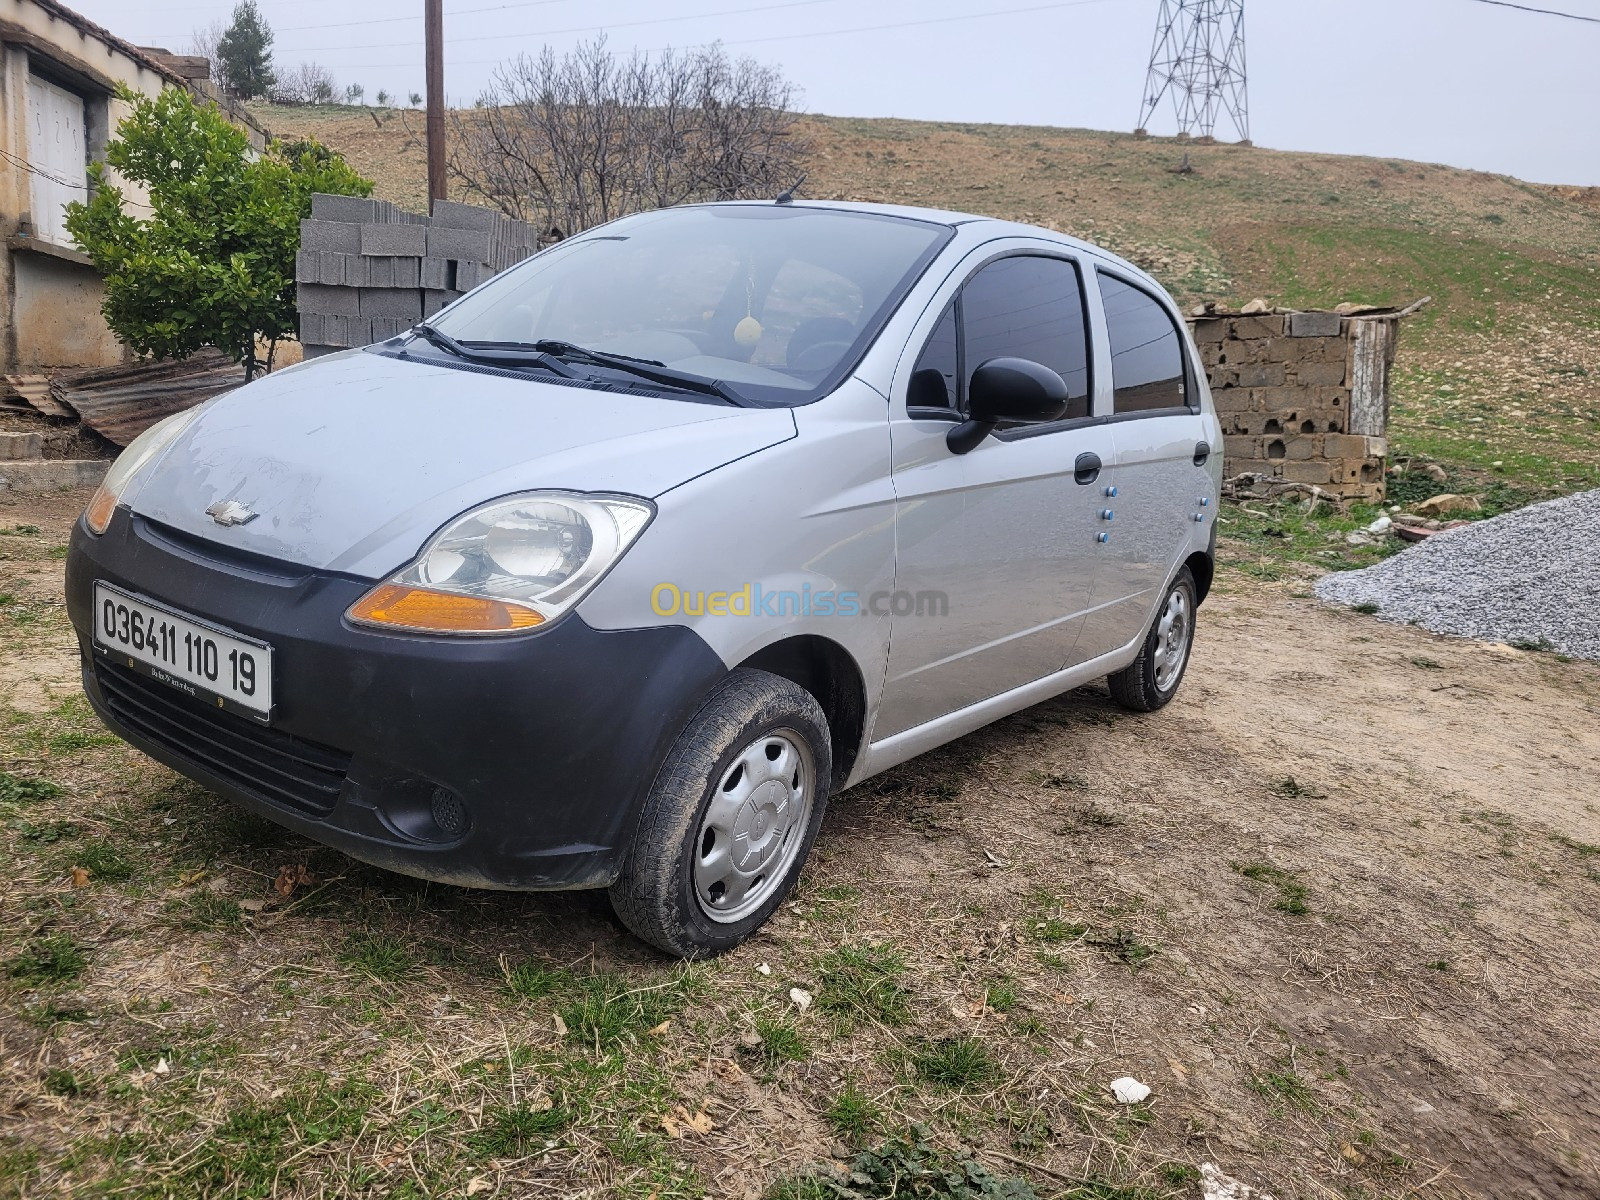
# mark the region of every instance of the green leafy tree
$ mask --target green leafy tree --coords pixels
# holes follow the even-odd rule
[[[67,207],[66,226],[105,279],[103,312],[114,333],[139,354],[181,359],[206,346],[219,347],[245,366],[247,379],[270,362],[278,340],[296,330],[294,267],[301,219],[309,215],[312,192],[369,196],[374,185],[351,169],[337,153],[313,140],[272,143],[266,154],[254,157],[244,131],[182,88],[167,88],[154,98],[123,90],[119,95],[132,109],[106,150],[105,163],[147,190],[150,215],[134,217],[125,210],[123,190],[108,180],[103,163],[90,166],[91,198]],[[270,344],[265,363],[257,354],[258,340]]]
[[[271,52],[274,36],[254,0],[241,0],[234,9],[231,23],[218,41],[216,51],[222,85],[229,94],[241,99],[255,99],[267,94],[276,81]]]

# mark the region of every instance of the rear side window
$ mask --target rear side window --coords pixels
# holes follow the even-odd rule
[[[1099,278],[1111,353],[1115,414],[1179,408],[1188,406],[1182,340],[1169,312],[1149,294],[1113,276],[1100,273]]]
[[[1021,357],[1056,370],[1067,383],[1070,399],[1063,421],[1087,417],[1090,411],[1087,331],[1081,284],[1076,264],[1063,259],[1017,255],[992,262],[969,280],[961,295],[961,330],[964,343],[963,384],[982,363],[997,357]]]

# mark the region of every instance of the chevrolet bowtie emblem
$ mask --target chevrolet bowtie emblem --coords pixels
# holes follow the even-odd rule
[[[229,499],[215,502],[204,511],[220,525],[231,527],[247,524],[258,516],[256,512],[238,501]]]

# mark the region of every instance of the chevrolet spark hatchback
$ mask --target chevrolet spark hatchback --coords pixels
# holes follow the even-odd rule
[[[775,910],[801,870],[831,794],[989,722],[1102,675],[1125,706],[1156,710],[1179,688],[1211,575],[1220,434],[1204,378],[1174,305],[1148,276],[1104,251],[1041,229],[943,212],[861,205],[737,203],[650,212],[589,230],[500,275],[404,336],[281,371],[151,428],[118,459],[72,536],[67,585],[89,699],[112,730],[174,769],[291,828],[374,864],[447,883],[510,889],[608,888],[621,921],[673,955],[716,953],[740,943]]]

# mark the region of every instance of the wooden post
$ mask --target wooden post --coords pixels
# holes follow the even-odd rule
[[[425,0],[426,78],[426,132],[430,215],[433,202],[446,199],[446,181],[444,135],[443,30],[442,0]]]

